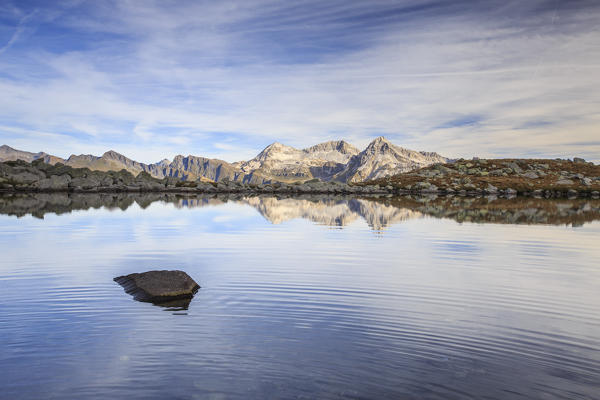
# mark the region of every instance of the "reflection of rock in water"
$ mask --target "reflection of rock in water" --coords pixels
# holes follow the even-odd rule
[[[63,214],[76,210],[105,207],[109,209],[118,209],[125,210],[135,202],[142,204],[159,200],[158,195],[154,196],[149,199],[149,195],[130,196],[126,194],[79,194],[57,193],[41,193],[37,194],[15,194],[0,196],[0,213],[10,215],[23,216],[29,214],[41,218],[47,213]]]
[[[396,207],[413,209],[431,217],[452,219],[458,222],[493,223],[526,224],[551,224],[558,225],[569,224],[575,226],[600,219],[600,200],[588,199],[568,199],[516,198],[511,199],[491,197],[456,197],[450,196],[426,198],[410,196],[376,199],[374,201]]]
[[[241,195],[185,195],[169,193],[114,193],[92,194],[41,193],[37,194],[22,194],[0,195],[0,214],[21,216],[29,214],[41,218],[47,213],[63,214],[75,210],[106,207],[111,210],[124,210],[137,203],[143,209],[156,201],[173,204],[176,208],[189,208],[218,206],[232,201],[252,206],[269,221],[275,224],[301,217],[316,223],[332,226],[346,226],[361,217],[373,230],[380,230],[391,225],[426,215],[438,218],[449,218],[459,222],[531,224],[569,224],[578,225],[600,219],[600,199],[551,199],[523,198],[507,199],[503,198],[443,197],[426,197],[406,196],[371,198],[325,195],[279,196],[263,196],[248,197]]]
[[[114,281],[121,285],[127,293],[133,296],[135,300],[142,302],[148,302],[165,307],[183,309],[187,309],[193,297],[200,287],[188,274],[182,271],[175,270],[173,271],[162,270],[160,271],[150,271],[142,273],[134,273],[127,275],[114,278]]]
[[[153,303],[153,305],[164,308],[165,311],[170,311],[175,312],[188,310],[191,302],[193,298],[184,299],[174,300],[166,302]]]

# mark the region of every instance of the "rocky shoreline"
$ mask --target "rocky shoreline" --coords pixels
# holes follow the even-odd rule
[[[589,163],[562,162],[557,173],[555,162],[551,168],[548,160],[476,160],[467,162],[463,160],[453,163],[435,165],[392,177],[364,183],[350,184],[335,182],[324,182],[317,179],[297,183],[269,182],[262,184],[255,184],[222,180],[218,182],[194,181],[185,181],[175,177],[156,179],[144,171],[135,176],[126,170],[116,171],[93,171],[87,168],[73,168],[59,163],[51,165],[39,160],[30,163],[19,160],[0,163],[0,193],[34,192],[103,193],[134,193],[141,192],[207,194],[221,193],[264,194],[323,194],[378,195],[429,194],[470,196],[490,195],[510,197],[518,195],[538,197],[600,197],[600,167]],[[582,164],[586,169],[588,176],[580,172]],[[589,169],[597,175],[589,176]],[[557,184],[548,181],[553,178]]]
[[[571,160],[527,159],[476,159],[470,160],[461,159],[447,164],[436,164],[409,172],[364,183],[368,185],[378,185],[400,193],[439,194],[466,196],[494,195],[507,196],[523,196],[553,198],[568,197],[600,197],[600,166],[579,158]]]

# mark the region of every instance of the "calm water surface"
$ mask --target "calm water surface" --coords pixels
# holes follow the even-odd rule
[[[475,213],[432,201],[387,199],[378,201],[341,198],[296,199],[258,198],[170,198],[163,201],[141,197],[111,199],[61,197],[2,200],[0,220],[0,399],[195,398],[521,399],[600,399],[600,227],[594,202],[527,204],[515,212],[509,204]],[[154,269],[186,270],[202,287],[186,310],[174,310],[135,301],[112,280],[115,276]],[[566,213],[553,220],[553,209]]]

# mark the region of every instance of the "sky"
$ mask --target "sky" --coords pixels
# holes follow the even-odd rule
[[[361,148],[380,135],[398,145],[417,150],[435,151],[447,157],[579,157],[600,162],[600,5],[599,1],[555,0],[453,1],[250,0],[236,1],[82,0],[54,1],[0,0],[0,143],[32,152],[43,151],[65,158],[71,154],[102,154],[110,148],[141,162],[154,162],[180,154],[213,157],[231,161],[249,159],[275,140],[301,149],[327,140],[345,140]]]

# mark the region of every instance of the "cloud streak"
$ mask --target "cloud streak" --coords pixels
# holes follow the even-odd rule
[[[25,27],[26,22],[30,19],[36,14],[37,10],[35,10],[30,13],[24,16],[20,19],[18,24],[14,32],[6,44],[0,47],[0,55],[9,49],[19,38],[23,34]]]
[[[0,131],[1,142],[26,145],[27,150],[41,149],[64,156],[84,148],[113,148],[147,163],[159,154],[187,153],[217,157],[232,161],[248,158],[274,140],[302,147],[326,140],[344,138],[360,146],[381,134],[409,148],[438,151],[449,156],[583,156],[597,161],[600,94],[600,50],[597,46],[599,7],[590,2],[492,2],[476,7],[469,2],[280,2],[264,1],[242,2],[116,2],[64,4],[38,13],[56,16],[0,55],[0,124],[9,127],[67,135],[60,147],[47,139],[17,134],[18,129]],[[476,123],[456,124],[475,116]],[[23,8],[21,15],[33,12]]]

